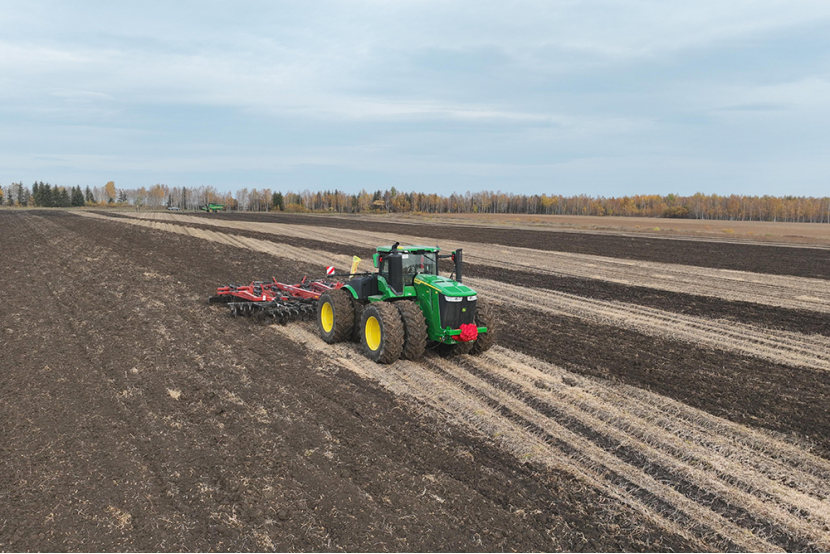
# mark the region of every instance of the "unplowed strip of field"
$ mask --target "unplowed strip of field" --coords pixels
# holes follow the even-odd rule
[[[427,409],[490,439],[522,460],[575,475],[579,479],[624,502],[667,531],[683,535],[702,549],[739,549],[754,551],[789,549],[830,549],[830,483],[830,462],[765,433],[731,423],[657,395],[631,387],[579,376],[523,354],[498,347],[481,357],[442,358],[430,355],[423,363],[399,361],[390,366],[380,366],[362,357],[353,344],[327,345],[304,326],[273,327],[280,334],[305,345],[336,369],[343,368],[380,383],[395,394],[413,399]]]
[[[645,334],[691,342],[793,366],[825,370],[830,370],[830,338],[819,335],[806,335],[690,316],[686,316],[631,304],[596,300],[549,290],[519,287],[487,279],[467,279],[474,288],[494,301],[523,309],[527,308],[586,319],[594,322],[632,329]],[[263,240],[177,225],[151,219],[116,219],[89,213],[85,215],[183,234],[266,253],[300,262],[315,263],[324,266],[332,263],[347,268],[350,262],[347,256]]]
[[[485,279],[467,278],[466,282],[494,302],[522,309],[534,310],[583,318],[597,323],[632,329],[648,335],[686,341],[769,360],[778,363],[799,367],[830,370],[830,338],[820,335],[807,335],[776,330],[770,330],[749,325],[682,315],[626,303],[594,300],[566,293],[522,287]]]
[[[326,346],[309,330],[297,325],[279,329],[256,326],[228,318],[228,323],[219,326],[220,310],[187,301],[184,320],[158,300],[152,313],[165,317],[166,333],[179,333],[195,325],[200,343],[189,346],[204,355],[209,371],[216,355],[241,362],[250,350],[258,354],[244,364],[249,369],[225,375],[226,365],[207,375],[243,398],[252,409],[261,403],[271,413],[302,414],[321,402],[338,405],[349,402],[352,392],[334,388],[319,393],[320,379],[302,382],[294,394],[305,394],[306,404],[280,409],[264,391],[281,383],[282,366],[274,373],[275,350],[291,344],[291,356],[307,360],[311,367],[334,370],[322,374],[369,376],[410,402],[400,405],[410,414],[414,405],[489,438],[520,460],[531,462],[528,471],[542,477],[566,472],[577,477],[571,486],[584,491],[586,483],[638,511],[636,521],[650,520],[674,536],[685,535],[695,550],[826,550],[830,464],[801,447],[764,432],[737,425],[648,392],[571,373],[508,349],[495,349],[483,357],[446,360],[430,356],[422,365],[402,361],[383,367],[368,361],[351,345]],[[80,222],[69,216],[61,228],[73,230],[62,246],[69,247],[91,227],[109,250],[97,254],[126,267],[139,263],[152,264],[152,270],[175,275],[141,291],[175,299],[184,289],[191,298],[194,291],[181,285],[249,273],[269,264],[268,257],[243,252],[237,239],[217,233],[213,241],[182,240],[194,230],[177,228],[169,239],[152,230],[95,221]],[[169,362],[171,345],[178,353],[191,338],[167,342],[162,336],[136,350],[135,355],[151,353],[162,367]],[[200,400],[191,425],[196,426],[208,395],[186,388],[183,394]],[[181,364],[174,382],[189,383],[195,361]],[[189,265],[213,262],[222,273],[195,273]],[[97,282],[90,276],[82,292],[93,299]],[[156,257],[153,249],[169,243],[182,244]],[[81,336],[83,345],[104,343],[92,333]],[[259,386],[241,387],[234,383],[243,374]],[[284,270],[306,264],[283,263],[275,256],[273,265]],[[257,455],[256,448],[245,450],[239,464]],[[267,462],[271,456],[259,454],[250,469]],[[328,426],[350,416],[349,410],[341,410]],[[412,459],[402,459],[408,464],[427,454],[415,449]],[[252,261],[241,269],[232,266],[239,258]],[[64,253],[61,262],[79,257],[77,251]],[[126,382],[133,378],[115,371],[112,376]],[[291,340],[267,339],[274,332]],[[253,488],[270,481],[260,475]],[[371,493],[381,506],[384,493]],[[120,305],[129,306],[133,300],[127,294]],[[45,229],[42,234],[61,235],[56,229]],[[150,270],[133,266],[131,275]],[[124,237],[118,242],[109,241],[109,234]],[[194,252],[177,263],[176,255]],[[223,441],[235,440],[232,428]],[[281,248],[272,243],[255,248]],[[109,288],[100,289],[111,302]],[[138,334],[151,340],[157,333]],[[305,261],[312,253],[299,251]],[[618,506],[617,500],[601,504]],[[294,347],[301,340],[307,348]],[[245,440],[258,440],[248,433]]]
[[[719,240],[726,236],[720,229],[717,238],[711,236],[694,241],[677,240],[664,234],[665,229],[656,236],[638,233],[626,236],[614,231],[595,234],[589,229],[581,229],[571,232],[519,225],[488,225],[489,216],[482,216],[481,224],[468,220],[466,225],[448,225],[443,218],[417,216],[408,219],[397,214],[380,215],[351,215],[244,212],[226,212],[218,214],[197,214],[204,218],[252,222],[278,222],[320,227],[376,231],[402,235],[416,234],[443,241],[448,237],[463,241],[612,257],[764,273],[816,278],[823,278],[830,273],[830,250],[812,247],[817,243],[830,244],[830,227],[825,224],[772,224],[764,230],[758,227],[754,230],[766,242],[770,235],[784,236],[786,242],[803,240],[812,244],[806,248],[781,247],[764,244],[740,244]],[[640,220],[644,228],[662,225],[669,221],[646,218]],[[672,226],[681,222],[673,219]],[[800,239],[791,235],[803,235]],[[628,223],[634,220],[623,218]]]
[[[352,373],[319,371],[320,361],[309,350],[276,336],[270,328],[228,316],[224,308],[207,306],[204,293],[210,286],[269,267],[290,280],[301,278],[312,266],[213,242],[136,227],[74,217],[62,211],[0,211],[0,270],[11,290],[38,291],[37,298],[19,296],[0,303],[0,391],[0,550],[19,551],[362,551],[590,551],[695,550],[686,540],[656,527],[623,504],[564,474],[533,468],[441,419],[423,417],[416,407]]]
[[[732,301],[714,297],[681,293],[571,276],[546,274],[542,276],[533,272],[467,263],[464,269],[465,276],[486,278],[536,289],[546,289],[604,301],[608,300],[631,303],[680,314],[716,319],[722,319],[754,326],[795,332],[809,335],[818,334],[830,337],[830,314],[806,310],[798,310],[743,301]],[[374,249],[307,239],[303,239],[303,247],[370,259]],[[280,235],[237,229],[234,234],[268,241],[294,243],[294,239]],[[189,223],[185,226],[206,230],[214,230],[212,226]],[[446,261],[447,270],[452,262]]]
[[[776,306],[786,308],[830,313],[830,280],[753,273],[749,272],[634,260],[497,245],[484,245],[480,243],[453,241],[454,248],[464,248],[465,261],[474,264],[527,271],[540,274],[561,275],[608,281],[627,285]],[[435,238],[412,236],[400,236],[362,230],[340,229],[276,223],[239,222],[163,213],[124,213],[132,218],[154,221],[165,221],[204,225],[209,224],[219,228],[249,230],[308,240],[315,240],[366,248],[371,248],[397,240],[405,240],[414,244],[435,244]]]

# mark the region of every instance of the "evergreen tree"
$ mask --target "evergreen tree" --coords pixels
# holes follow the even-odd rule
[[[49,184],[41,182],[39,185],[39,187],[41,198],[41,205],[45,207],[52,207],[56,205],[55,199],[55,195],[53,190]]]
[[[90,187],[88,185],[85,190],[85,201],[90,203],[94,203],[95,199],[92,191]]]
[[[41,181],[38,183],[38,187],[40,194],[40,198],[38,202],[39,205],[47,207],[51,207],[54,206],[54,200],[52,194],[52,190],[50,185]]]
[[[68,207],[71,205],[71,201],[69,193],[66,188],[61,187],[57,196],[58,200],[55,204],[60,207]]]
[[[283,195],[279,192],[274,192],[272,195],[272,207],[281,211],[285,210],[284,209],[284,200]]]
[[[118,193],[118,203],[126,203],[127,201],[127,196],[125,191],[121,189]],[[109,203],[113,203],[113,199],[111,198],[110,197],[109,202]]]
[[[84,194],[79,185],[75,186],[77,187],[73,187],[71,197],[71,205],[74,207],[80,207],[84,205]]]

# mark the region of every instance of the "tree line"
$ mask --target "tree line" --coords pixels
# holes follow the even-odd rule
[[[134,189],[120,189],[111,181],[100,187],[64,187],[36,181],[30,189],[18,182],[0,189],[0,204],[45,207],[98,206],[129,207],[139,209],[160,209],[173,207],[183,210],[194,210],[209,203],[223,204],[228,211],[269,211],[359,213],[381,212],[400,213],[483,213],[506,214],[630,216],[726,220],[830,223],[830,197],[722,195],[697,193],[688,197],[676,194],[658,195],[629,195],[617,197],[570,196],[541,194],[529,195],[488,191],[453,193],[447,196],[432,193],[400,192],[394,188],[369,192],[349,193],[342,191],[275,191],[269,188],[255,189],[242,188],[233,193],[221,192],[212,186],[190,187],[172,187],[162,184]]]

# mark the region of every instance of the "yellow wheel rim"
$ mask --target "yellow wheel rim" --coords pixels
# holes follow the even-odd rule
[[[379,322],[374,316],[370,316],[367,320],[365,326],[365,337],[367,345],[372,351],[376,351],[379,349],[381,342],[381,330]]]
[[[329,333],[333,328],[334,320],[333,311],[330,302],[326,302],[322,305],[320,314],[321,322],[324,332]]]

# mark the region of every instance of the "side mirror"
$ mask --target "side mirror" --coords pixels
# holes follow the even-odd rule
[[[379,262],[379,255],[378,253],[374,253],[373,256],[373,263],[375,268],[378,268]]]

